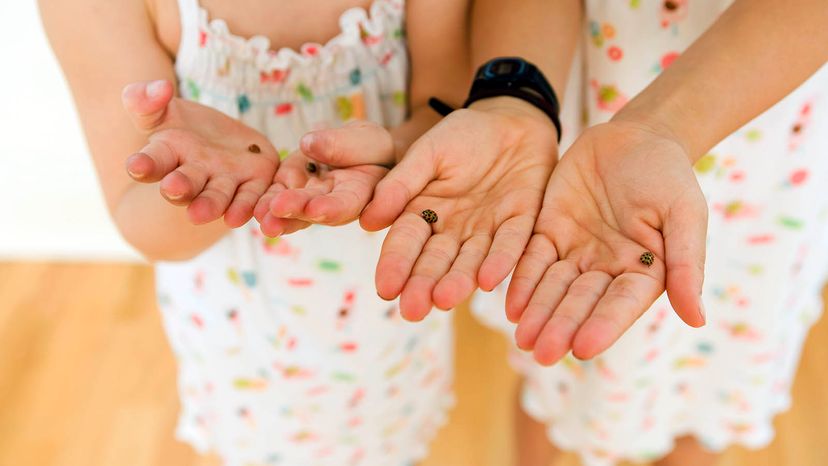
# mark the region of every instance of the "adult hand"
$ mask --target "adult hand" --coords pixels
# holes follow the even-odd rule
[[[490,291],[509,274],[526,246],[541,205],[544,187],[557,160],[556,130],[546,115],[526,102],[510,97],[499,97],[478,101],[470,109],[456,110],[415,142],[400,162],[376,187],[373,199],[359,219],[365,229],[375,231],[391,226],[383,245],[376,273],[378,294],[386,300],[401,296],[400,308],[403,317],[414,321],[423,319],[434,305],[442,309],[452,309],[479,287]],[[420,216],[424,210],[433,210],[439,219],[430,225]]]
[[[534,233],[513,275],[507,297],[507,317],[518,324],[515,337],[520,348],[534,351],[535,360],[543,364],[554,364],[571,349],[576,357],[588,359],[602,352],[618,339],[666,288],[671,303],[677,314],[690,326],[702,326],[705,320],[701,301],[707,220],[706,202],[696,180],[685,148],[675,140],[643,124],[617,121],[589,128],[565,154],[550,178]],[[650,251],[654,258],[652,265],[643,264],[642,255]]]

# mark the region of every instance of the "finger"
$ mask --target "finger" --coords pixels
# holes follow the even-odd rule
[[[701,298],[704,275],[707,223],[707,209],[703,199],[692,202],[683,203],[678,207],[672,209],[666,219],[663,231],[665,246],[666,278],[666,288],[669,300],[674,310],[684,322],[693,327],[699,327],[705,324],[706,318]]]
[[[438,282],[433,291],[433,302],[439,309],[448,310],[454,308],[471,295],[476,288],[478,272],[492,241],[488,234],[476,235],[465,241],[457,257],[448,273]]]
[[[573,354],[580,359],[589,359],[599,354],[608,348],[647,310],[663,291],[663,286],[660,281],[648,275],[637,273],[624,273],[613,280],[591,314],[576,333],[572,343]]]
[[[312,223],[296,219],[290,219],[290,222],[286,226],[281,236],[289,235],[308,228],[312,226]]]
[[[256,205],[268,187],[268,182],[263,179],[253,179],[240,185],[232,201],[225,214],[224,219],[226,225],[232,228],[236,228],[245,224],[252,218]]]
[[[159,186],[162,196],[175,205],[185,205],[201,193],[207,182],[208,178],[208,174],[203,165],[192,163],[187,163],[179,167],[165,176],[161,181]]]
[[[552,365],[562,358],[570,349],[573,337],[580,326],[590,314],[611,283],[613,279],[608,273],[597,271],[588,271],[577,278],[569,287],[565,296],[542,329],[534,345],[534,356],[537,362],[543,365]]]
[[[377,185],[374,191],[373,199],[366,207],[360,218],[360,222],[363,228],[370,231],[376,231],[387,227],[401,214],[408,203],[421,192],[436,175],[435,156],[431,145],[421,140],[414,144],[399,164],[394,167]]]
[[[387,170],[380,167],[365,167],[368,171],[363,173],[364,177],[357,179],[350,179],[345,181],[335,182],[331,192],[314,198],[309,201],[305,208],[304,216],[316,223],[321,223],[329,225],[341,225],[358,219],[361,213],[371,198],[375,184]]]
[[[400,304],[401,315],[408,321],[420,321],[428,314],[433,306],[432,299],[432,293],[436,284],[449,270],[457,255],[459,248],[457,240],[447,234],[438,234],[430,237],[423,248],[422,252],[414,265],[411,276],[406,283],[401,295]]]
[[[148,82],[140,82],[127,85],[122,92],[122,104],[130,116],[136,128],[143,131],[150,131],[156,128],[163,122],[167,107],[174,95],[174,88],[172,83],[166,80],[159,80]]]
[[[264,219],[266,214],[270,213],[270,204],[274,196],[286,188],[281,183],[275,182],[268,188],[258,201],[254,209],[254,218],[261,223]]]
[[[298,189],[306,186],[310,178],[310,174],[307,170],[307,163],[308,159],[300,154],[294,153],[281,163],[274,179],[284,186],[290,189]]]
[[[228,176],[217,176],[209,180],[204,189],[190,204],[187,210],[191,222],[197,225],[211,222],[219,218],[225,213],[233,198],[238,185],[234,179]]]
[[[301,230],[310,226],[307,222],[295,219],[290,219],[278,218],[267,212],[259,222],[262,233],[267,237],[274,238]]]
[[[370,197],[370,192],[366,193],[356,192],[347,188],[340,187],[329,193],[313,198],[307,204],[304,211],[304,217],[316,223],[331,225],[340,225],[356,220]]]
[[[299,218],[304,217],[305,208],[309,201],[330,191],[330,187],[319,184],[317,186],[285,190],[275,193],[270,203],[270,211],[275,217],[286,218]]]
[[[400,216],[390,229],[384,241],[376,271],[375,282],[379,296],[387,300],[395,299],[401,292],[410,275],[416,260],[426,242],[432,234],[431,226],[415,213],[407,212]]]
[[[518,347],[525,350],[533,349],[538,336],[553,312],[563,299],[569,287],[581,273],[573,261],[559,261],[554,263],[546,270],[536,288],[521,318],[515,331],[515,337]]]
[[[389,166],[395,162],[395,148],[393,138],[387,129],[375,123],[363,121],[357,121],[340,128],[314,131],[304,135],[300,141],[300,148],[305,155],[321,163],[340,168],[372,164]]]
[[[529,241],[536,219],[530,215],[521,215],[507,220],[498,228],[488,255],[481,266],[478,279],[482,290],[488,291],[492,290],[505,279],[515,266]]]
[[[137,153],[130,156],[126,162],[126,169],[131,178],[138,182],[152,183],[160,181],[161,179],[179,166],[180,161],[178,156],[172,148],[167,144],[159,140],[153,140]]]
[[[515,324],[519,321],[541,279],[549,267],[558,260],[557,253],[553,244],[544,235],[536,234],[530,240],[517,265],[508,287],[506,299],[506,314],[509,321]]]

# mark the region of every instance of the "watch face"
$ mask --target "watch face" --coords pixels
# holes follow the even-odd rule
[[[507,76],[519,74],[524,70],[524,64],[522,61],[515,59],[501,59],[491,63],[486,67],[485,74],[490,78],[503,76]]]

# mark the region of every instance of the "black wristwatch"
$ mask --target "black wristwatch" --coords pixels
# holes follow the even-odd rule
[[[531,63],[519,57],[504,57],[491,60],[480,67],[477,72],[468,97],[463,105],[464,109],[477,101],[487,98],[501,96],[512,96],[528,102],[543,111],[552,121],[557,130],[559,142],[561,137],[561,126],[559,117],[560,107],[557,97],[552,87],[539,69]],[[431,98],[428,103],[433,109],[444,116],[455,109],[436,98]]]

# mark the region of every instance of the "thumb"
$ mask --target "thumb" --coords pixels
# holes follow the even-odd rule
[[[307,156],[321,163],[334,167],[342,168],[359,165],[380,165],[391,166],[395,160],[395,148],[393,138],[387,129],[375,123],[363,121],[357,121],[340,128],[320,130],[307,133],[300,141],[300,149]]]
[[[367,205],[360,217],[360,223],[363,228],[369,231],[378,231],[391,225],[401,214],[410,201],[418,195],[436,176],[435,155],[432,144],[426,143],[421,139],[414,143],[401,161],[377,184],[372,201]]]
[[[696,193],[699,198],[691,201],[681,201],[670,210],[665,220],[663,232],[665,244],[666,280],[666,288],[669,300],[676,313],[684,322],[693,327],[702,327],[706,320],[704,308],[701,297],[704,274],[707,222],[707,206],[700,191]]]
[[[167,106],[171,101],[174,94],[174,89],[172,83],[166,80],[157,80],[149,82],[138,82],[127,85],[122,92],[122,103],[132,119],[136,128],[142,131],[151,131],[162,124],[167,111]]]

